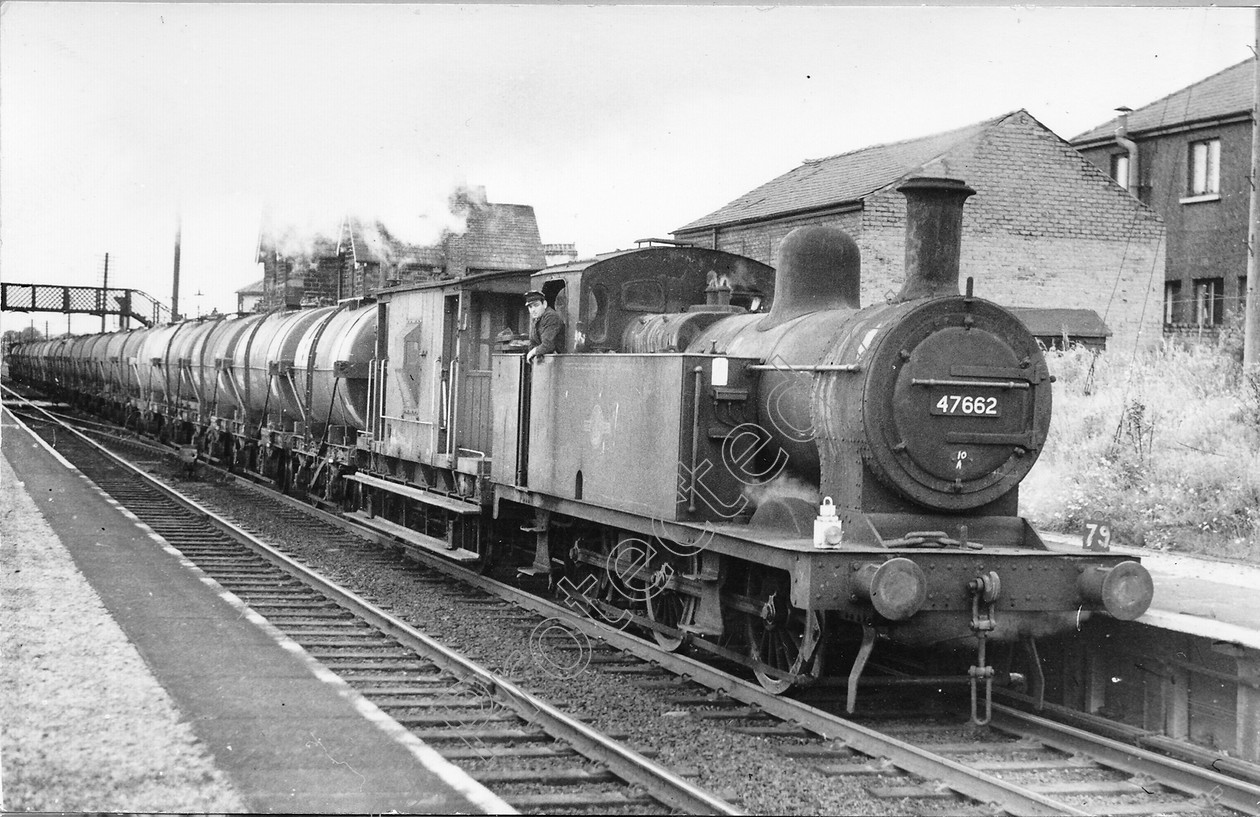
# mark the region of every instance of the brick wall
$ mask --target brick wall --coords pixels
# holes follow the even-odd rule
[[[333,304],[341,297],[340,284],[342,268],[342,259],[336,256],[319,258],[309,263],[304,279],[304,284],[301,299],[302,303],[308,305],[320,305]]]
[[[967,200],[964,210],[960,286],[973,276],[976,295],[1008,306],[1084,308],[1096,310],[1114,333],[1107,343],[1111,349],[1132,349],[1134,342],[1155,343],[1160,335],[1164,251],[1161,226],[1154,212],[1139,203],[1092,164],[1024,113],[1008,119],[966,150],[953,152],[929,171],[964,179],[978,193]],[[904,278],[904,195],[888,188],[867,198],[859,241],[863,257],[862,303],[878,302],[899,291]]]
[[[977,191],[964,209],[961,280],[973,276],[978,296],[1009,306],[1095,309],[1113,331],[1108,348],[1130,350],[1135,342],[1157,342],[1162,315],[1163,228],[1154,212],[1139,203],[1101,171],[1024,111],[1001,120],[977,139],[961,144],[914,174],[960,178]],[[840,226],[856,239],[862,254],[862,304],[878,303],[897,294],[904,280],[904,235],[905,199],[893,185],[866,196],[861,211],[842,213],[835,211],[718,229],[717,248],[773,264],[778,242],[796,225],[825,223]],[[677,235],[709,246],[712,229]]]
[[[960,292],[969,276],[973,279],[976,296],[1007,306],[1093,309],[1114,333],[1107,343],[1110,349],[1131,350],[1137,342],[1148,345],[1160,339],[1163,255],[1162,244],[1103,238],[1088,239],[991,232],[978,241],[965,222],[960,265]],[[904,232],[899,228],[883,227],[864,232],[860,245],[863,257],[862,304],[878,303],[898,293],[904,280]]]
[[[444,244],[446,255],[446,263],[440,274],[445,276],[458,277],[466,274],[468,270],[467,255],[467,246],[468,240],[464,234],[451,234],[446,237]]]
[[[718,229],[716,246],[712,239],[713,230],[702,230],[692,234],[677,233],[678,240],[693,241],[703,246],[745,256],[772,266],[776,263],[779,244],[788,233],[799,226],[826,225],[837,226],[856,237],[861,230],[862,216],[860,209],[841,212],[832,210],[801,216],[787,217],[770,221]]]
[[[304,287],[304,281],[301,268],[290,259],[276,259],[274,252],[269,252],[264,255],[264,293],[262,297],[263,311],[285,307],[297,307],[300,303]]]
[[[977,143],[973,161],[962,163],[959,169],[968,174],[961,177],[979,193],[968,202],[970,224],[977,233],[998,232],[1034,236],[1156,240],[1163,234],[1156,212],[1142,206],[1097,167],[1086,161],[1071,147],[1022,111],[991,130]],[[951,163],[946,161],[941,169],[949,171]]]

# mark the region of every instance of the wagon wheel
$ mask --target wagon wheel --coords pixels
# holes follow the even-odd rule
[[[683,556],[665,551],[654,556],[650,564],[654,581],[645,594],[646,612],[650,620],[676,629],[692,622],[699,599],[678,589],[676,577],[684,575],[697,575],[699,571],[699,556],[695,554]],[[685,635],[672,635],[652,629],[652,634],[658,645],[670,652],[679,650],[686,639]]]
[[[498,564],[503,551],[503,543],[493,535],[492,527],[483,519],[476,517],[466,518],[454,517],[450,514],[444,514],[444,522],[451,542],[458,548],[473,552],[478,556],[475,560],[463,562],[464,567],[480,575],[489,575]]]
[[[748,572],[746,583],[746,596],[760,613],[745,615],[749,656],[754,662],[753,671],[761,685],[773,694],[782,694],[793,685],[794,679],[768,673],[757,665],[761,665],[795,676],[807,672],[820,639],[821,627],[817,614],[792,607],[790,599],[790,579],[784,571],[751,568]]]
[[[619,588],[610,572],[610,560],[614,558],[613,547],[602,537],[596,540],[577,539],[566,560],[565,574],[559,589],[562,601],[577,610],[599,621],[618,627],[626,627],[633,618],[628,609],[623,613],[610,611],[610,607],[624,610],[628,607],[627,598]],[[579,548],[595,556],[603,565],[594,565],[578,558]],[[604,602],[603,606],[592,604],[592,601]]]
[[[322,481],[322,492],[323,500],[330,504],[339,499],[339,492],[338,487],[340,482],[341,466],[334,464],[323,474]]]

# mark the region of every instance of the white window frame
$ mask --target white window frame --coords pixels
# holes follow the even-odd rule
[[[1178,303],[1181,301],[1181,281],[1165,281],[1164,306],[1164,324],[1171,324],[1175,323]]]
[[[1129,185],[1129,178],[1130,158],[1127,152],[1112,154],[1110,159],[1111,173],[1112,178],[1121,186],[1128,189]]]
[[[1224,318],[1223,299],[1223,278],[1200,278],[1194,280],[1194,323],[1199,326],[1216,326],[1221,324]]]
[[[1220,188],[1220,138],[1190,142],[1188,153],[1187,198],[1194,200],[1207,200],[1209,196],[1219,198]]]

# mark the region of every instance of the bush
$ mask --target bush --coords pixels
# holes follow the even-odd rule
[[[1046,355],[1055,378],[1053,419],[1046,447],[1021,491],[1021,510],[1042,529],[1076,534],[1087,519],[1110,519],[1121,542],[1260,562],[1260,376],[1246,375],[1228,350],[1170,345],[1130,354],[1094,353],[1079,347]]]

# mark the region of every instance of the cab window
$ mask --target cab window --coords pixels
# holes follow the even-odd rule
[[[584,309],[584,313],[586,317],[584,330],[588,341],[599,342],[606,340],[607,328],[607,291],[602,285],[594,285],[587,288]]]
[[[621,298],[622,306],[626,311],[659,313],[666,311],[666,296],[662,281],[649,279],[645,280],[629,281],[623,284],[621,290]]]

